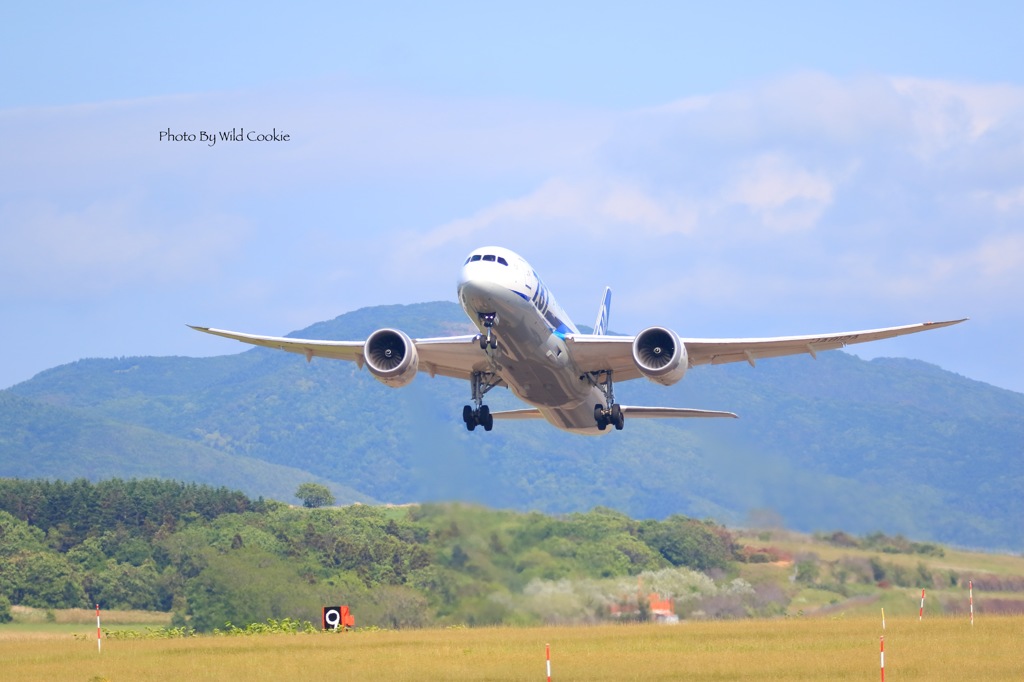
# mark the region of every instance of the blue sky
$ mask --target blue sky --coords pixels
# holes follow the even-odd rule
[[[835,331],[971,316],[969,324],[863,348],[858,354],[914,357],[998,386],[1024,392],[1024,370],[1017,361],[1024,314],[1024,86],[1018,36],[1024,13],[1020,3],[680,3],[392,3],[377,8],[348,4],[48,3],[5,8],[0,28],[0,310],[4,332],[0,388],[79,357],[222,354],[242,349],[189,331],[186,322],[281,335],[366,305],[454,299],[455,276],[465,253],[490,242],[516,249],[532,262],[576,321],[591,324],[604,285],[613,286],[612,328],[625,334],[659,323],[686,337],[754,336]],[[219,133],[233,128],[289,134],[288,142],[160,142],[159,131]]]

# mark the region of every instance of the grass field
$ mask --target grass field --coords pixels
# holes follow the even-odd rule
[[[176,680],[201,681],[339,679],[374,680],[544,680],[546,642],[551,644],[552,680],[879,680],[879,618],[858,617],[830,619],[797,618],[683,623],[677,626],[637,625],[543,628],[502,628],[357,632],[334,635],[309,634],[238,637],[202,637],[172,640],[106,640],[99,654],[94,636],[0,630],[0,657],[4,679],[26,681],[137,682]],[[1024,658],[1019,649],[1024,617],[978,618],[973,628],[965,618],[889,619],[885,633],[886,673],[888,680],[1021,680],[1024,676]]]

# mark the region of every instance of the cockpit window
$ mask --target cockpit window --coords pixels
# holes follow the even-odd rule
[[[489,254],[485,255],[475,254],[467,258],[464,264],[468,264],[471,262],[483,261],[492,262],[496,262],[501,265],[508,266],[508,263],[506,259],[502,257]]]

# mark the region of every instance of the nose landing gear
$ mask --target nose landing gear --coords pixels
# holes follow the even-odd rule
[[[481,350],[485,350],[489,348],[493,350],[497,350],[497,340],[493,334],[493,327],[497,322],[497,313],[480,313],[479,317],[486,331],[486,335],[480,335],[479,342]]]

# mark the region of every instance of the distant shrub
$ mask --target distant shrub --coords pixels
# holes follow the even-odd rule
[[[813,584],[818,580],[820,573],[820,565],[816,559],[806,559],[796,563],[795,581],[809,585]]]
[[[874,549],[881,552],[894,554],[898,553],[919,554],[928,556],[943,557],[946,553],[941,546],[934,543],[923,542],[913,542],[900,535],[890,536],[877,532],[865,537],[861,546],[866,549]],[[846,535],[840,532],[832,535]]]
[[[792,559],[791,555],[774,547],[762,547],[744,546],[737,549],[734,553],[736,560],[746,563],[770,563],[782,561],[788,561]]]
[[[174,627],[170,628],[160,627],[146,627],[144,631],[130,630],[102,630],[103,639],[120,640],[155,639],[173,639],[193,637],[198,636],[195,629],[186,627]]]
[[[223,630],[219,629],[214,629],[212,634],[220,636],[239,636],[269,634],[284,634],[315,633],[323,631],[308,621],[304,621],[288,618],[278,619],[268,618],[264,623],[251,623],[244,628],[240,628],[228,622]]]
[[[815,536],[829,544],[840,547],[857,548],[862,544],[854,537],[843,531],[836,531],[830,534],[826,534]]]
[[[913,553],[937,557],[944,557],[945,553],[944,549],[940,546],[933,543],[915,543],[911,543],[911,549]]]

